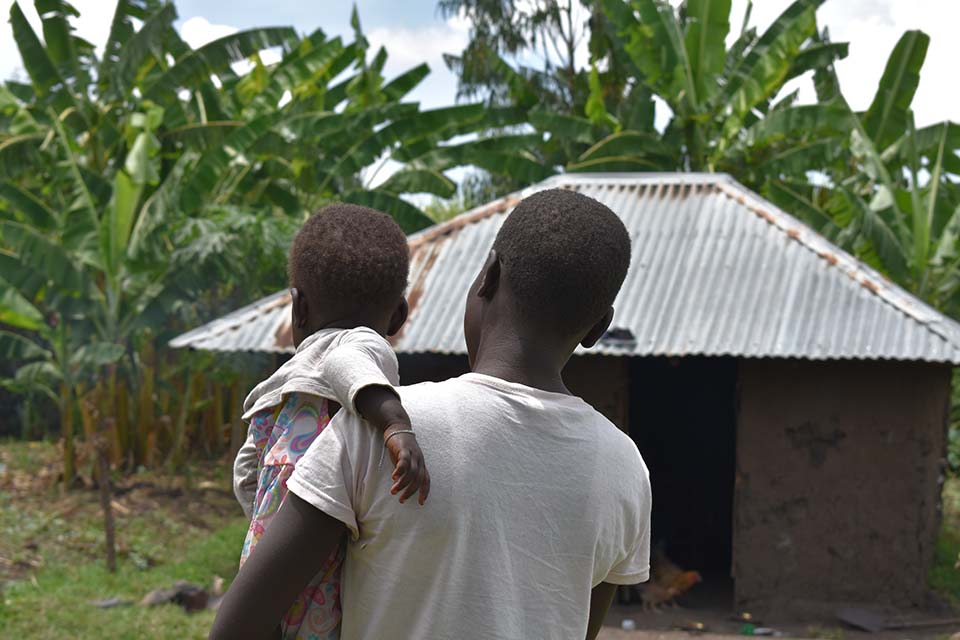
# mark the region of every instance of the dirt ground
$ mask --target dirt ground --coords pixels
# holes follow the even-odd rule
[[[737,619],[733,607],[732,583],[714,577],[697,586],[679,599],[679,607],[668,607],[656,612],[644,611],[640,605],[613,605],[605,621],[606,626],[599,636],[600,640],[689,640],[694,637],[712,640],[734,636],[745,637],[744,623]],[[960,624],[868,633],[848,627],[834,617],[830,610],[820,615],[754,617],[754,626],[773,629],[784,638],[817,638],[823,640],[948,640],[955,633],[960,634]],[[938,620],[960,616],[948,603],[932,603],[928,611],[887,612],[887,619],[920,620]],[[624,631],[621,627],[625,619],[631,620],[636,631]],[[691,631],[700,627],[704,631]]]

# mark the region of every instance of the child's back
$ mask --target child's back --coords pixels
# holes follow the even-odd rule
[[[234,464],[234,491],[251,520],[241,557],[242,566],[276,514],[287,492],[287,481],[298,462],[340,407],[358,413],[381,432],[396,468],[393,494],[402,491],[401,501],[419,490],[421,504],[429,488],[429,479],[408,419],[392,386],[399,384],[397,358],[383,335],[395,333],[406,319],[406,303],[403,298],[408,266],[406,238],[389,216],[361,207],[334,204],[311,217],[298,234],[291,249],[289,268],[293,301],[292,327],[297,354],[251,392],[244,404],[244,419],[250,423],[247,440]],[[286,614],[282,626],[285,638],[337,638],[340,620],[339,589],[342,549],[338,549]]]

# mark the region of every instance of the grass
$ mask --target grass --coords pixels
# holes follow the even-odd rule
[[[943,524],[936,548],[934,564],[929,577],[929,584],[931,588],[955,604],[960,604],[960,571],[954,566],[960,556],[960,478],[950,478],[945,483],[942,497],[943,503]]]
[[[183,580],[209,588],[215,575],[231,579],[236,571],[239,551],[247,525],[227,486],[226,465],[216,461],[199,463],[173,478],[142,472],[119,481],[114,505],[117,522],[118,571],[114,575],[105,570],[102,519],[97,492],[91,488],[65,492],[56,487],[59,461],[56,447],[45,443],[0,443],[0,576],[0,627],[3,637],[30,639],[63,638],[124,638],[173,639],[206,637],[214,613],[207,611],[189,615],[176,605],[142,607],[137,604],[152,589],[170,587],[175,580]],[[100,609],[90,602],[112,597],[135,602],[134,606]]]
[[[214,618],[211,611],[189,614],[174,604],[143,608],[137,604],[150,590],[168,587],[178,579],[209,587],[216,575],[230,580],[234,576],[246,523],[228,488],[227,468],[224,461],[197,463],[175,477],[141,472],[118,482],[116,505],[119,569],[114,575],[105,570],[101,513],[96,491],[91,488],[64,493],[56,484],[59,463],[57,447],[48,443],[0,442],[0,628],[2,637],[29,640],[70,638],[87,639],[180,639],[205,637]],[[950,479],[943,490],[944,522],[929,585],[952,601],[960,604],[960,570],[953,568],[960,551],[960,479]],[[135,605],[109,609],[96,608],[90,602],[112,597],[133,601]],[[818,628],[809,635],[827,640],[844,640],[838,629]]]
[[[0,608],[0,627],[9,638],[54,639],[68,638],[164,639],[205,638],[212,623],[213,611],[188,614],[175,604],[150,607],[132,606],[104,609],[91,606],[91,601],[113,596],[137,602],[152,589],[169,587],[174,580],[184,580],[209,586],[214,575],[233,576],[236,571],[239,545],[246,530],[245,522],[237,521],[192,544],[177,562],[143,570],[130,561],[121,562],[116,574],[108,573],[101,563],[93,562],[49,567],[28,579],[15,582],[5,590]]]

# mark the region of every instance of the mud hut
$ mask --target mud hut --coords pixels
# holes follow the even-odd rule
[[[405,383],[454,376],[467,369],[462,329],[465,294],[503,221],[520,197],[544,188],[567,187],[603,201],[621,216],[633,239],[632,266],[616,304],[614,326],[598,347],[574,356],[567,368],[567,383],[634,438],[651,468],[654,491],[654,539],[664,544],[675,563],[702,571],[710,584],[726,584],[733,605],[760,610],[820,602],[863,602],[904,606],[923,602],[938,531],[952,366],[960,364],[960,326],[895,285],[784,212],[724,175],[672,174],[585,174],[559,176],[411,236],[410,320],[395,342]],[[289,298],[284,291],[176,338],[172,346],[231,351],[291,352]]]

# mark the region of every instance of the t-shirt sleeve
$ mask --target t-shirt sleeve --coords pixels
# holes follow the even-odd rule
[[[624,558],[611,569],[604,581],[610,584],[623,585],[637,584],[648,580],[650,568],[650,527],[648,519],[642,535],[636,542],[635,546],[626,553]]]
[[[352,540],[356,540],[359,535],[356,505],[360,502],[359,489],[362,484],[362,469],[354,462],[361,459],[359,436],[371,430],[360,428],[360,419],[346,412],[340,412],[320,434],[299,461],[287,484],[289,490],[308,503],[344,524],[350,532]]]
[[[319,375],[328,382],[336,401],[351,412],[356,413],[355,399],[358,392],[368,386],[385,386],[391,388],[399,383],[397,357],[386,340],[372,331],[349,331],[343,338],[342,342],[328,353],[321,362]]]
[[[611,584],[622,585],[636,584],[647,581],[650,576],[650,547],[651,525],[651,490],[648,472],[642,460],[636,482],[636,494],[632,503],[637,508],[628,517],[633,520],[624,527],[632,533],[627,539],[621,556],[603,581]]]
[[[233,471],[233,483],[234,493],[243,510],[246,517],[251,519],[257,488],[257,474],[259,457],[255,441],[251,432],[238,452],[234,462]]]

